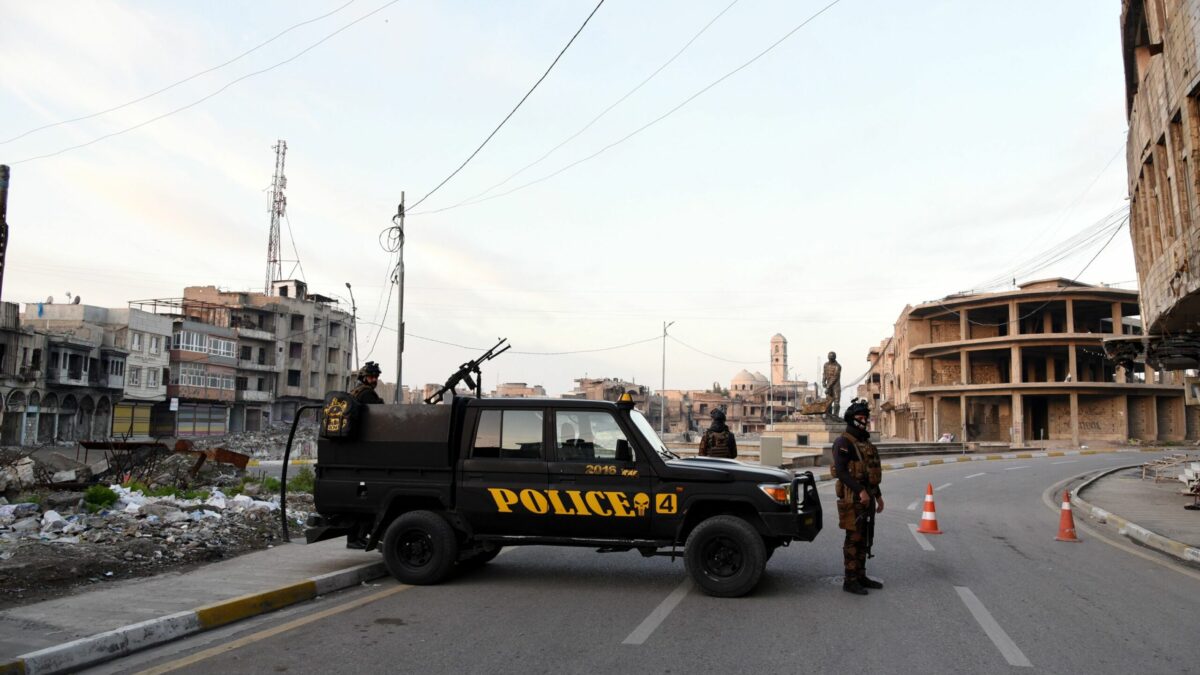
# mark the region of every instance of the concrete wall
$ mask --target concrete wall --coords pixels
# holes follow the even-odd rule
[[[960,402],[958,398],[944,398],[939,403],[939,408],[938,427],[936,431],[934,440],[936,440],[946,433],[954,434],[955,438],[961,440],[962,433],[961,410]]]
[[[960,326],[958,320],[953,322],[938,320],[929,320],[931,335],[931,341],[935,343],[957,341],[961,339]]]
[[[1079,398],[1079,428],[1081,440],[1099,440],[1117,442],[1124,442],[1128,437],[1126,432],[1127,404],[1124,396],[1081,396]]]
[[[1200,439],[1200,406],[1189,405],[1185,407],[1186,430],[1186,438],[1190,440],[1195,440]]]
[[[1186,424],[1182,397],[1175,397],[1161,396],[1157,398],[1158,432],[1157,439],[1163,441],[1179,441],[1184,440],[1186,433]]]
[[[956,358],[954,359],[931,359],[932,377],[932,384],[955,384],[961,382],[961,362]]]
[[[1153,398],[1146,396],[1129,396],[1128,403],[1129,437],[1142,440],[1155,440],[1157,435],[1153,431],[1156,414],[1153,404]]]
[[[971,362],[970,379],[970,384],[997,384],[1001,382],[1001,373],[999,364],[995,362],[982,361],[984,362]]]
[[[1047,396],[1048,425],[1047,434],[1049,440],[1072,440],[1070,400],[1068,396]]]

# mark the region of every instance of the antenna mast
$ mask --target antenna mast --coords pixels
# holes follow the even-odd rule
[[[271,220],[264,294],[271,295],[273,283],[282,278],[280,242],[280,219],[286,214],[286,197],[284,193],[286,186],[286,177],[284,173],[285,156],[287,149],[286,141],[279,139],[277,145],[272,148],[276,151],[275,169],[271,192]]]

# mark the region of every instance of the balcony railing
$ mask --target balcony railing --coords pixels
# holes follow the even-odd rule
[[[237,366],[239,369],[246,370],[251,370],[263,372],[273,372],[275,369],[275,365],[271,363],[261,363],[257,361],[246,359],[238,361]]]
[[[266,330],[251,328],[241,327],[237,329],[239,338],[244,338],[265,341],[274,341],[275,337],[273,333]]]
[[[272,398],[271,392],[251,390],[238,390],[236,393],[236,400],[240,402],[270,402]]]

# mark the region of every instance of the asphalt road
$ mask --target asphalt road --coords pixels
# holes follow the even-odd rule
[[[743,599],[714,599],[690,587],[681,560],[642,557],[635,553],[598,554],[589,549],[534,547],[509,549],[486,567],[436,587],[407,587],[388,580],[114,662],[87,672],[275,673],[286,672],[488,672],[509,673],[678,672],[1093,673],[1200,673],[1196,649],[1200,573],[1149,553],[1110,543],[1081,530],[1082,544],[1056,543],[1059,514],[1045,503],[1047,490],[1073,475],[1145,459],[1116,454],[940,465],[885,473],[883,487],[887,508],[880,518],[870,574],[886,586],[864,598],[840,591],[842,533],[828,512],[825,529],[813,544],[795,544],[774,554],[759,589]],[[935,485],[938,522],[946,534],[918,539],[909,528],[919,522],[926,483]],[[821,486],[826,508],[832,510],[831,486]]]

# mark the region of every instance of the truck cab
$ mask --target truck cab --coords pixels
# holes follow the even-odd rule
[[[741,596],[755,587],[773,550],[794,541],[811,541],[822,528],[822,511],[812,475],[712,458],[681,459],[668,450],[630,400],[618,402],[556,399],[454,399],[447,405],[365,405],[351,418],[355,433],[330,436],[328,406],[318,446],[315,497],[318,516],[310,522],[310,541],[369,530],[368,547],[381,548],[391,573],[405,583],[436,583],[446,578],[456,566],[481,564],[511,545],[562,545],[683,557],[688,571],[704,591],[717,596]]]

